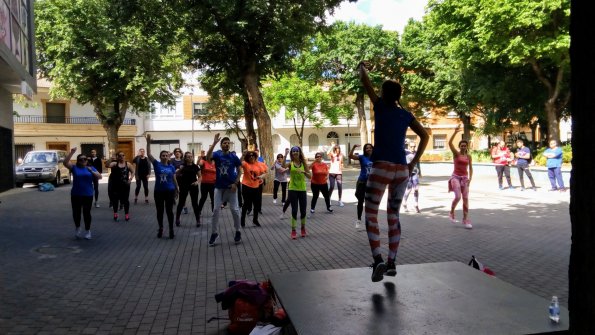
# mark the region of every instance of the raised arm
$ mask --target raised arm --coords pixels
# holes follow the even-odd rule
[[[450,138],[448,143],[450,149],[453,154],[453,156],[457,156],[460,154],[453,142],[454,142],[454,139],[460,130],[461,124],[458,124]]]
[[[68,155],[64,158],[63,164],[67,169],[72,170],[72,165],[70,162],[71,159],[77,149],[77,147],[72,147]]]
[[[150,162],[153,163],[155,160],[151,153],[151,145],[150,147],[151,135],[149,134],[147,134],[146,137],[147,148],[146,149],[147,156]]]
[[[420,138],[420,142],[416,152],[412,160],[408,165],[410,172],[416,166],[424,152],[427,145],[429,141],[429,135],[425,129],[418,120],[414,118],[411,122],[409,126]]]
[[[209,148],[206,155],[207,160],[210,161],[212,160],[212,154],[216,144],[220,141],[220,134],[218,133],[216,133],[214,137],[214,139],[213,143]]]
[[[373,103],[377,103],[375,102],[379,99],[373,87],[369,77],[368,72],[366,68],[366,64],[364,62],[360,62],[358,66],[359,73],[360,79],[365,89],[367,94],[372,102]]]
[[[355,160],[359,160],[359,156],[354,154],[355,149],[361,145],[357,144],[354,144],[349,154],[349,158]]]
[[[286,168],[290,165],[287,162],[287,157],[290,151],[289,147],[288,149],[287,147],[285,150],[285,153],[282,165],[284,167],[282,168]],[[291,161],[290,162],[291,164]]]

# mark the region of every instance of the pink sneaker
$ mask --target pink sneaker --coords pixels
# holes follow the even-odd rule
[[[292,230],[291,233],[291,239],[295,240],[296,238],[297,240],[297,234],[296,230]]]
[[[449,213],[449,218],[452,224],[453,223],[458,223],[458,220],[455,219],[455,217],[454,213]]]
[[[463,222],[464,227],[467,229],[472,229],[472,225],[470,220],[468,219],[464,219]]]

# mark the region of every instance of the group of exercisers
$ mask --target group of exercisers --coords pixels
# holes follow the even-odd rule
[[[235,229],[234,242],[239,244],[242,239],[240,228],[246,224],[246,216],[252,211],[254,225],[260,226],[259,217],[262,201],[262,188],[268,168],[255,151],[247,151],[239,158],[230,148],[230,139],[216,134],[206,154],[195,165],[193,154],[176,148],[173,159],[169,151],[161,151],[158,158],[153,157],[148,145],[146,158],[135,158],[134,166],[126,161],[123,152],[105,165],[111,169],[109,190],[111,203],[114,210],[114,220],[119,220],[118,207],[122,202],[126,221],[130,219],[128,197],[131,179],[137,176],[136,203],[143,178],[139,178],[135,168],[142,159],[151,163],[155,175],[154,198],[157,213],[158,237],[163,237],[164,212],[167,216],[170,240],[174,238],[174,222],[179,225],[181,211],[188,212],[184,206],[189,193],[197,225],[201,226],[200,215],[208,194],[211,198],[212,219],[209,245],[214,246],[219,239],[219,219],[222,208],[227,205],[231,212]],[[361,225],[363,215],[373,261],[372,281],[381,281],[384,275],[396,276],[396,258],[401,236],[399,212],[405,195],[412,191],[417,201],[418,192],[419,161],[430,139],[423,126],[400,104],[401,86],[394,79],[383,82],[380,96],[376,94],[367,73],[366,64],[362,62],[358,67],[361,81],[374,107],[374,145],[366,143],[361,154],[355,156],[354,151],[360,145],[353,145],[348,158],[359,161],[361,169],[356,183],[357,215],[356,228]],[[323,196],[327,212],[333,213],[330,198],[336,184],[338,192],[338,206],[343,208],[342,193],[342,172],[344,158],[338,145],[332,145],[329,152],[330,166],[322,161],[323,152],[316,153],[312,165],[308,163],[301,148],[297,146],[286,149],[284,154],[278,154],[270,169],[274,171],[274,187],[273,202],[277,203],[279,187],[284,211],[291,205],[291,239],[297,239],[299,222],[299,236],[307,237],[307,180],[309,179],[313,196],[310,205],[310,215],[314,215],[319,194]],[[81,237],[80,223],[82,210],[86,229],[85,238],[90,239],[91,208],[94,192],[93,182],[102,177],[95,167],[88,165],[85,155],[78,155],[76,164],[71,166],[70,159],[77,149],[73,148],[64,163],[73,173],[72,204],[77,238]],[[458,127],[448,143],[453,153],[454,169],[448,188],[456,193],[450,212],[450,220],[456,221],[454,211],[459,199],[463,198],[463,223],[466,228],[471,228],[468,212],[468,191],[473,172],[471,158],[467,150],[468,142],[463,140],[455,147],[452,140],[459,131]],[[388,256],[385,262],[381,252],[378,216],[379,205],[387,187]],[[405,135],[409,127],[420,139],[418,150],[405,151]],[[148,191],[145,182],[145,202],[148,202]],[[145,179],[149,168],[145,166],[142,171]],[[178,202],[175,215],[173,209],[176,198]],[[147,144],[151,142],[151,136],[146,135]],[[198,193],[203,194],[198,204]],[[420,212],[416,200],[415,210]],[[213,150],[218,143],[221,149]]]

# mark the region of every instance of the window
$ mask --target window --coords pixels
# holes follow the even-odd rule
[[[333,131],[332,131],[327,134],[327,141],[329,145],[332,141],[333,142],[337,145],[339,144],[339,137],[337,133]]]
[[[194,110],[193,118],[197,118],[201,116],[204,116],[208,111],[206,108],[206,103],[193,103],[193,112]]]
[[[165,105],[154,103],[152,107],[153,112],[151,114],[151,119],[162,119],[160,120],[169,119],[183,119],[183,112],[182,108],[177,106],[181,106],[181,98],[177,98],[175,105]]]
[[[279,147],[281,144],[281,140],[279,135],[278,134],[274,134],[272,137],[273,141],[273,146],[275,147]]]
[[[45,102],[46,115],[47,123],[62,123],[60,124],[66,123],[66,103],[55,103]]]
[[[315,134],[310,134],[308,139],[308,143],[310,148],[310,151],[314,151],[318,150],[319,142],[318,136]]]
[[[292,134],[290,137],[290,146],[298,146],[299,144],[299,140],[297,135],[296,134]]]
[[[15,158],[14,156],[15,161],[18,161],[19,157],[21,159],[23,159],[28,152],[34,150],[34,148],[32,144],[15,144]]]
[[[436,150],[444,150],[446,147],[446,139],[447,135],[443,134],[437,134],[433,136],[433,149]]]

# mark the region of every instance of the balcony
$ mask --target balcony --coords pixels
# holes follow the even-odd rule
[[[86,137],[93,136],[102,137],[106,136],[105,130],[98,119],[95,117],[50,117],[35,115],[20,115],[13,117],[14,122],[15,136],[20,137],[48,137],[81,136]],[[126,118],[123,123],[118,132],[119,136],[124,137],[131,137],[136,135],[137,130],[136,119],[130,118]]]
[[[68,124],[91,125],[97,125],[101,124],[99,120],[95,117],[56,117],[48,116],[50,117],[35,115],[20,115],[13,118],[15,124]],[[126,118],[122,125],[136,125],[136,119]]]

